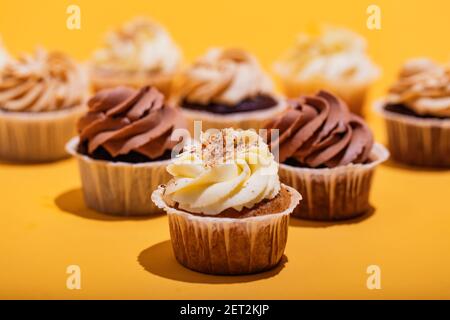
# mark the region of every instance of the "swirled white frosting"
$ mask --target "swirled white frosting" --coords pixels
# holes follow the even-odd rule
[[[248,130],[244,131],[229,129],[224,129],[211,134],[203,134],[200,143],[188,148],[167,167],[167,171],[174,177],[167,185],[165,189],[165,196],[172,202],[177,203],[179,208],[193,213],[201,213],[207,215],[216,215],[230,208],[240,211],[245,207],[250,208],[265,199],[272,199],[280,192],[280,184],[278,174],[278,165],[265,142],[254,131]]]
[[[274,66],[275,71],[283,78],[301,82],[312,81],[344,81],[352,83],[368,83],[378,77],[379,71],[366,54],[366,41],[360,36],[347,29],[330,27],[325,27],[317,34],[313,35],[304,33],[299,35],[294,47],[288,50]]]
[[[110,32],[106,35],[104,47],[96,51],[93,58],[93,62],[95,67],[112,71],[127,72],[137,72],[141,71],[163,73],[171,73],[175,72],[179,65],[181,58],[180,50],[173,41],[168,33],[163,27],[156,23],[145,18],[135,18],[135,19],[123,25],[116,31]]]
[[[2,42],[1,37],[0,39],[0,70],[2,70],[10,58],[10,57],[3,45]]]
[[[426,115],[442,117],[450,117],[450,64],[444,65],[439,65],[428,59],[422,58],[420,59],[413,59],[407,62],[403,67],[395,84],[390,89],[387,99],[388,103],[395,104],[402,104],[406,107],[421,115]]]
[[[183,79],[179,94],[180,98],[187,101],[201,104],[216,103],[221,103],[232,106],[247,98],[255,96],[261,93],[267,93],[269,94],[273,92],[273,86],[272,82],[268,76],[262,69],[256,58],[245,51],[240,49],[233,49],[211,48],[205,55],[201,57],[189,68],[183,73]]]
[[[43,49],[39,49],[32,55],[22,55],[16,60],[11,60],[0,73],[0,109],[17,112],[42,112],[59,110],[78,106],[82,104],[86,93],[86,78],[82,69],[77,63],[68,56],[59,52],[48,52]]]

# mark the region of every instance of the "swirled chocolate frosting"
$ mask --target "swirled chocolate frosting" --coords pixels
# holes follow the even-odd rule
[[[147,87],[137,90],[126,87],[117,87],[117,88],[102,90],[88,101],[89,111],[79,122],[78,127],[80,139],[80,148],[84,149],[84,153],[97,158],[103,158],[107,160],[117,160],[131,162],[137,162],[161,159],[178,142],[171,139],[172,131],[185,126],[178,109],[165,103],[164,95],[154,88]]]
[[[268,124],[267,129],[279,129],[279,137],[270,142],[273,153],[278,149],[280,162],[286,162],[305,167],[315,168],[326,167],[331,168],[352,163],[364,163],[369,161],[369,155],[373,145],[373,136],[369,128],[361,118],[349,112],[345,103],[334,95],[325,91],[321,91],[314,96],[304,96],[290,102],[291,107],[282,115]]]

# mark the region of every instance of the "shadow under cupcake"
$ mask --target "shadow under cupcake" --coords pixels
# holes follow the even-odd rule
[[[267,129],[278,129],[279,137],[270,136],[271,149],[274,154],[278,155],[280,163],[280,181],[298,190],[303,196],[304,200],[301,205],[295,209],[292,215],[299,218],[315,220],[336,220],[347,219],[362,215],[370,209],[369,196],[373,175],[376,167],[387,159],[389,155],[388,151],[381,145],[374,142],[372,133],[362,118],[349,112],[345,103],[334,95],[325,91],[321,91],[313,96],[304,96],[290,101],[290,106],[285,113],[268,124]]]

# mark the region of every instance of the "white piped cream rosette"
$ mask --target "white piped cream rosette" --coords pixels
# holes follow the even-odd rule
[[[69,156],[65,150],[65,145],[69,139],[76,135],[76,124],[79,118],[85,111],[85,102],[87,91],[87,79],[83,68],[67,56],[58,52],[47,52],[42,49],[37,49],[34,55],[22,55],[16,60],[10,60],[0,73],[0,158],[8,161],[31,162],[45,162],[58,160]]]
[[[303,33],[298,36],[294,47],[285,52],[282,56],[274,65],[274,70],[282,80],[286,95],[294,98],[304,94],[312,94],[320,90],[332,91],[346,101],[352,112],[360,114],[369,87],[378,77],[380,72],[367,55],[365,39],[352,31],[342,28],[328,26],[321,28],[319,32]]]
[[[256,58],[244,50],[232,48],[227,49],[219,48],[212,48],[182,73],[175,96],[180,102],[184,100],[196,104],[205,105],[205,110],[198,110],[182,108],[185,117],[189,123],[188,129],[192,132],[194,127],[194,121],[202,121],[202,130],[226,128],[253,129],[257,130],[263,127],[265,122],[285,110],[286,104],[284,100],[274,94],[273,84],[270,78],[262,69]],[[232,112],[224,114],[209,112],[207,108],[207,103],[217,103],[227,105],[232,110],[236,104],[247,98],[253,97],[259,94],[267,94],[276,100],[277,104],[269,108],[254,111]]]
[[[0,37],[0,72],[11,58],[3,45],[2,40]]]
[[[165,210],[168,215],[172,243],[176,259],[184,266],[202,272],[216,274],[246,274],[266,270],[278,264],[283,254],[287,238],[289,216],[302,197],[297,191],[287,186],[280,184],[278,176],[278,166],[267,146],[255,132],[226,129],[212,134],[203,134],[201,143],[187,149],[168,166],[167,170],[174,178],[153,192],[152,199],[157,206]],[[258,204],[269,203],[279,196],[282,189],[289,194],[288,201],[280,212],[265,212],[263,214],[238,217],[241,212],[257,209]],[[231,209],[235,216],[222,215]]]
[[[109,32],[105,37],[104,46],[94,53],[91,65],[91,80],[94,91],[124,85],[139,88],[146,85],[151,85],[156,87],[165,94],[169,94],[173,78],[178,70],[181,60],[181,51],[172,39],[169,33],[159,24],[149,19],[142,17],[138,17],[124,24],[117,30]]]

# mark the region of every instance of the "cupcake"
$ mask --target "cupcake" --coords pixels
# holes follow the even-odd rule
[[[280,165],[280,181],[291,186],[300,192],[306,201],[294,210],[293,216],[306,219],[319,220],[337,220],[351,218],[365,213],[370,209],[369,200],[369,193],[375,168],[388,157],[388,152],[384,147],[374,142],[372,132],[360,117],[350,112],[344,102],[332,94],[325,91],[320,91],[316,95],[304,96],[291,101],[288,111],[267,125],[267,130],[277,129],[278,136],[272,132],[270,142],[272,152],[279,157]]]
[[[386,99],[377,104],[376,108],[386,122],[388,145],[393,158],[402,163],[419,166],[440,167],[450,167],[450,64],[444,65],[437,64],[427,59],[415,59],[406,63],[400,72],[397,80],[390,89]]]
[[[49,52],[39,49],[32,55],[24,55],[15,60],[10,60],[0,73],[0,158],[7,161],[40,162],[53,161],[69,156],[65,151],[65,143],[76,134],[76,122],[85,110],[83,106],[87,88],[85,75],[79,65],[67,56],[58,52]]]
[[[285,93],[290,97],[297,97],[301,94],[313,94],[322,89],[328,90],[337,94],[346,102],[353,113],[361,114],[367,91],[379,74],[378,70],[367,56],[365,40],[360,36],[348,30],[340,28],[325,27],[317,34],[300,34],[294,47],[287,51],[274,66],[275,71],[283,82]]]
[[[226,128],[231,127],[245,129],[259,129],[270,119],[285,109],[285,102],[277,97],[274,93],[272,83],[269,77],[264,73],[255,57],[240,49],[225,49],[213,48],[201,57],[183,73],[176,94],[179,104],[188,123],[189,130],[193,131],[195,121],[201,121],[203,130],[214,128]]]
[[[100,212],[115,215],[125,216],[130,215],[146,215],[162,212],[149,201],[148,189],[153,189],[170,178],[165,169],[171,157],[172,149],[178,145],[179,141],[172,136],[176,130],[184,127],[182,119],[178,110],[165,102],[164,95],[155,88],[146,86],[140,89],[121,87],[101,90],[88,101],[89,112],[81,118],[78,124],[79,137],[72,139],[67,146],[68,152],[75,156],[78,160],[85,201],[88,207]]]
[[[117,30],[108,33],[104,41],[104,46],[95,52],[91,64],[90,73],[93,92],[103,89],[115,87],[121,85],[139,88],[146,85],[153,86],[165,94],[169,93],[174,75],[177,71],[181,58],[180,51],[164,28],[158,24],[145,18],[136,18],[122,26]]]
[[[170,233],[174,254],[179,263],[192,270],[213,274],[246,274],[260,272],[276,266],[282,257],[287,239],[289,215],[300,201],[301,197],[297,191],[279,182],[278,173],[278,166],[267,146],[254,131],[246,130],[221,129],[202,134],[200,143],[188,146],[166,169],[173,177],[166,185],[162,185],[152,193],[152,200],[168,214]]]
[[[4,47],[2,43],[2,39],[0,37],[0,71],[1,71],[10,59],[10,57],[8,53]]]

